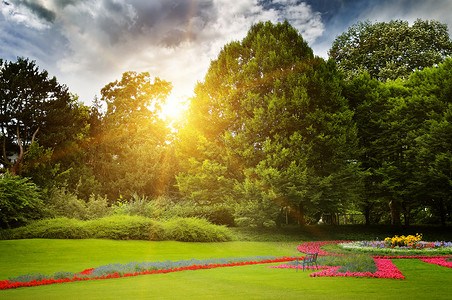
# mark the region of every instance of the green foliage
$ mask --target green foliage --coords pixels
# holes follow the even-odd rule
[[[311,49],[295,29],[287,22],[275,24],[268,22],[255,24],[241,42],[233,42],[225,46],[216,60],[212,61],[204,82],[198,84],[189,110],[188,125],[181,133],[180,157],[186,160],[184,171],[177,176],[179,189],[186,198],[197,201],[220,201],[224,203],[238,202],[236,216],[240,223],[260,226],[274,224],[281,207],[290,207],[309,217],[320,212],[334,212],[341,209],[346,199],[354,196],[358,173],[353,160],[356,143],[356,130],[352,121],[352,112],[348,109],[346,100],[341,96],[341,75],[336,71],[334,63],[315,58]]]
[[[17,228],[4,232],[4,238],[9,239],[25,239],[40,238],[63,239],[76,239],[89,238],[88,231],[83,226],[83,221],[75,219],[63,218],[58,218],[54,219],[44,219],[36,221],[28,225]]]
[[[101,91],[102,96],[100,100],[108,106],[105,115],[100,115],[93,112],[92,129],[93,138],[91,158],[96,165],[95,172],[96,180],[102,184],[102,194],[106,194],[110,201],[115,201],[121,195],[127,198],[135,193],[153,197],[166,192],[172,176],[174,176],[171,172],[173,167],[171,147],[167,143],[170,131],[165,121],[160,118],[159,113],[165,99],[172,89],[171,84],[158,78],[152,79],[149,73],[124,72],[121,79],[107,84]]]
[[[119,215],[125,215],[134,216],[134,215],[146,217],[153,217],[153,203],[149,201],[146,196],[139,197],[138,194],[134,193],[129,201],[121,201],[121,197],[119,202],[112,207],[114,211],[114,214]]]
[[[39,188],[34,183],[30,182],[28,178],[22,178],[18,176],[12,176],[8,171],[7,173],[0,175],[0,228],[8,228],[20,226],[25,224],[32,220],[42,217],[44,207]]]
[[[196,218],[175,218],[163,223],[165,233],[168,239],[172,240],[188,242],[212,242],[227,241],[231,239],[231,235],[226,228],[222,226],[214,225],[205,220]]]
[[[45,219],[34,222],[26,226],[2,231],[0,237],[4,239],[40,238],[61,239],[86,239],[93,238],[123,240],[151,240],[155,241],[166,240],[172,240],[192,242],[214,242],[231,240],[232,236],[228,229],[223,226],[214,225],[205,220],[194,218],[177,218],[162,222],[140,216],[120,216],[116,215],[87,221],[65,218]]]
[[[237,203],[234,215],[236,224],[242,227],[272,227],[276,225],[275,222],[279,212],[279,208],[277,196],[272,190],[266,192],[260,181],[253,181],[247,178],[244,183],[236,186],[236,192],[240,200]]]
[[[68,189],[64,187],[59,188],[53,187],[45,193],[47,197],[45,201],[47,208],[47,212],[50,216],[71,218],[82,220],[101,218],[113,214],[113,208],[109,206],[107,198],[92,194],[89,198],[87,202],[78,198],[75,193],[68,191]]]
[[[163,240],[159,228],[161,225],[151,219],[139,216],[112,216],[93,220],[84,223],[84,225],[88,230],[92,238],[105,238],[119,240],[126,240],[130,239],[135,240]]]
[[[59,188],[55,187],[46,192],[47,199],[45,201],[50,215],[57,217],[66,217],[66,218],[83,220],[87,219],[87,212],[86,205],[84,201],[79,199],[75,194],[67,190],[65,187]]]
[[[407,21],[396,20],[387,23],[383,22],[378,23],[360,22],[350,27],[347,31],[336,38],[329,52],[330,57],[338,63],[338,69],[345,74],[348,80],[367,72],[371,77],[381,81],[392,80],[403,77],[407,78],[412,72],[441,63],[444,59],[452,54],[452,44],[448,32],[447,25],[436,21],[424,21],[417,19],[411,27]]]
[[[214,224],[221,225],[234,226],[234,219],[232,215],[233,209],[228,206],[223,204],[201,205],[194,201],[181,201],[177,199],[166,196],[162,196],[150,201],[146,196],[140,197],[135,193],[130,201],[120,201],[116,204],[112,206],[115,215],[127,215],[131,216],[135,215],[142,216],[164,221],[176,218],[199,218],[204,219]]]
[[[355,112],[354,119],[357,125],[360,151],[358,161],[363,172],[362,180],[364,189],[357,203],[365,215],[367,224],[387,219],[394,224],[400,224],[402,214],[406,225],[424,216],[426,207],[437,216],[441,216],[439,221],[445,226],[450,209],[450,179],[449,164],[450,153],[449,122],[447,118],[450,97],[451,59],[447,58],[442,64],[413,73],[407,80],[399,80],[382,83],[366,74],[358,76],[347,82],[344,92]],[[386,214],[389,206],[392,215]]]
[[[48,163],[49,154],[52,150],[63,153],[86,133],[87,127],[87,120],[86,107],[78,103],[76,98],[69,93],[67,87],[58,83],[55,77],[49,78],[47,71],[40,71],[34,61],[18,57],[17,62],[0,61],[0,128],[2,128],[2,138],[5,148],[0,160],[3,169],[9,169],[13,175],[21,175],[24,165],[29,170],[42,167],[40,165]],[[7,158],[17,153],[17,161],[11,161]],[[38,139],[40,147],[30,147],[32,143]],[[33,176],[32,172],[25,176]],[[24,156],[28,153],[28,157]]]
[[[199,203],[191,201],[177,201],[177,199],[161,199],[164,197],[160,197],[153,202],[152,202],[154,209],[154,218],[164,220],[168,220],[172,218],[199,218],[204,219],[214,224],[221,225],[234,226],[233,207],[223,204],[201,205]]]
[[[92,194],[86,204],[86,211],[87,219],[93,219],[102,218],[108,216],[112,214],[112,208],[108,206],[108,200],[106,196],[102,197],[101,196]]]

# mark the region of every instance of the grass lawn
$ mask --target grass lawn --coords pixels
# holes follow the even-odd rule
[[[200,299],[295,299],[395,299],[422,299],[426,298],[441,299],[449,299],[452,292],[452,269],[429,264],[416,260],[393,260],[407,278],[403,280],[360,278],[309,278],[310,271],[301,272],[290,269],[268,269],[266,265],[254,265],[149,275],[126,278],[68,283],[0,291],[0,299],[185,299],[189,298]],[[176,260],[198,258],[242,257],[264,255],[295,255],[298,242],[240,242],[214,243],[151,242],[141,241],[83,240],[28,240],[0,241],[0,279],[31,273],[53,274],[58,271],[80,272],[84,269],[111,263]]]

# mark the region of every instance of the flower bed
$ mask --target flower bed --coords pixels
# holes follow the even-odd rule
[[[303,253],[315,253],[317,252],[319,256],[332,255],[342,255],[337,253],[332,253],[325,251],[320,248],[321,247],[327,244],[336,244],[347,243],[351,243],[351,241],[318,241],[316,242],[307,242],[302,244],[297,247],[298,251],[299,251]]]
[[[384,255],[390,255],[394,256],[398,254],[405,256],[425,254],[423,255],[438,255],[440,254],[445,255],[452,254],[452,244],[449,242],[440,242],[430,243],[422,242],[416,245],[412,246],[393,246],[388,247],[384,241],[374,241],[370,242],[366,241],[362,241],[360,242],[354,242],[338,243],[338,246],[344,249],[349,250],[364,252],[366,252],[377,255],[379,254]]]
[[[144,263],[114,264],[88,269],[76,274],[68,272],[59,272],[49,276],[38,274],[29,274],[6,280],[0,282],[0,290],[23,287],[27,287],[69,282],[92,280],[108,279],[153,274],[161,274],[173,272],[192,270],[207,269],[269,263],[288,262],[304,258],[295,256],[289,257],[260,256],[251,258],[230,258],[199,260],[194,259],[188,260]],[[321,271],[310,274],[310,277],[361,277],[384,278],[401,279],[405,278],[398,268],[392,263],[391,259],[403,259],[401,258],[419,259],[427,263],[431,263],[447,267],[452,268],[452,263],[444,258],[452,257],[452,255],[432,256],[419,255],[397,256],[373,255],[374,260],[377,268],[377,272],[339,272],[340,266],[324,266],[314,267],[310,266],[305,268],[312,269],[320,269]],[[316,242],[307,242],[300,245],[296,248],[303,253],[313,253],[317,252],[319,256],[338,256],[344,254],[332,253],[322,250],[321,247],[328,244],[339,244],[343,245],[357,243],[349,241],[320,241]],[[272,266],[268,268],[303,268],[300,266],[286,264],[278,266]]]
[[[384,259],[374,258],[378,270],[374,273],[368,272],[339,272],[340,266],[323,266],[315,267],[309,266],[308,269],[313,269],[317,270],[320,269],[323,271],[312,273],[308,276],[313,277],[365,277],[380,278],[401,279],[405,279],[400,270],[394,265],[390,259]],[[270,266],[267,268],[282,268],[301,269],[303,266],[299,266],[284,264],[285,265],[274,266]]]
[[[330,253],[321,249],[322,246],[328,244],[337,244],[343,248],[353,250],[361,250],[364,248],[363,243],[370,243],[366,245],[373,250],[377,249],[379,250],[384,249],[388,250],[382,252],[393,253],[399,249],[413,253],[452,253],[451,242],[443,242],[427,243],[420,240],[422,236],[418,234],[416,236],[400,237],[388,238],[382,242],[377,241],[373,242],[332,241],[310,242],[305,243],[298,246],[300,252],[308,253],[317,252],[321,255],[342,255],[337,253]],[[425,262],[447,267],[452,267],[452,262],[445,260],[452,255],[376,255],[372,255],[376,265],[377,271],[373,273],[369,272],[339,272],[341,266],[321,266],[322,271],[310,274],[310,277],[365,277],[382,278],[403,279],[405,278],[401,272],[392,262],[391,259],[419,259]],[[300,268],[302,267],[287,264],[269,268]]]
[[[439,257],[441,258],[425,258],[419,259],[422,261],[427,263],[434,264],[445,267],[452,268],[452,262],[448,261],[443,257]]]
[[[400,270],[394,265],[390,259],[374,259],[377,267],[377,272],[373,273],[369,272],[338,272],[339,267],[331,267],[323,271],[318,272],[310,274],[310,277],[367,277],[378,278],[401,279],[405,279]]]
[[[178,261],[174,262],[170,261],[162,262],[140,263],[133,262],[125,265],[119,264],[114,264],[88,269],[76,274],[68,272],[58,272],[51,276],[39,274],[28,274],[2,281],[0,281],[0,290],[24,287],[28,287],[78,281],[108,279],[153,274],[161,274],[173,272],[192,270],[207,269],[248,265],[283,262],[292,261],[300,257],[287,257],[261,256],[250,258],[230,258],[199,260],[194,259]]]

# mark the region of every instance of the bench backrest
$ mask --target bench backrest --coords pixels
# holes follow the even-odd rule
[[[307,253],[307,254],[304,259],[305,262],[315,262],[317,258],[318,254],[319,253]]]

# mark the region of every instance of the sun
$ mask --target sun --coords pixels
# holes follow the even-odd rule
[[[178,95],[170,94],[166,100],[164,105],[162,106],[161,113],[161,117],[166,120],[171,122],[174,121],[181,119],[187,109],[187,97],[180,96]]]

